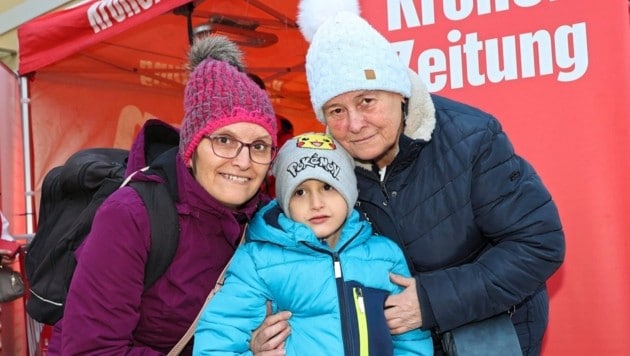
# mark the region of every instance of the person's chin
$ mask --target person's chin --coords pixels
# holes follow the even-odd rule
[[[328,238],[331,234],[332,232],[329,228],[320,226],[310,226],[316,236],[320,239],[324,238]]]
[[[216,198],[224,205],[231,208],[236,208],[244,204],[248,201],[255,195],[255,190],[253,193],[250,189],[246,189],[242,187],[239,189],[235,188],[230,190],[226,193],[221,196]]]
[[[375,160],[378,156],[378,151],[373,149],[366,149],[362,150],[354,151],[351,155],[355,158],[361,161],[364,161],[369,162]]]

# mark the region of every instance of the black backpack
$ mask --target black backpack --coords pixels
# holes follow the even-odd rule
[[[53,325],[62,317],[69,285],[77,263],[73,254],[90,231],[95,213],[105,199],[123,184],[129,151],[111,148],[93,148],[78,151],[69,158],[64,165],[54,168],[46,174],[42,187],[37,232],[27,248],[25,259],[25,270],[29,286],[29,293],[26,304],[26,311],[34,319],[42,323]],[[168,268],[176,250],[179,236],[178,215],[174,203],[177,199],[175,160],[179,138],[177,131],[169,126],[145,124],[145,161],[149,164],[150,174],[160,174],[168,184],[152,182],[132,182],[128,184],[136,190],[147,207],[151,228],[151,245],[145,272],[144,289],[151,286]]]

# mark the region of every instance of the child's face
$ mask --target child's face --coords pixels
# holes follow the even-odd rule
[[[334,188],[326,183],[313,179],[302,182],[295,190],[289,199],[289,211],[293,220],[303,223],[310,227],[318,238],[323,239],[327,239],[329,246],[334,247],[338,240],[341,228],[347,216],[347,205],[345,200],[341,194]]]

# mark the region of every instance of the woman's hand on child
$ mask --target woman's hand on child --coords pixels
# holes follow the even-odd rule
[[[282,311],[272,315],[271,312],[271,303],[267,301],[267,316],[259,328],[254,331],[250,343],[250,349],[255,356],[280,356],[285,355],[285,341],[290,333],[290,327],[288,320],[291,316],[290,311]]]
[[[422,325],[422,317],[416,289],[416,282],[414,277],[409,278],[391,273],[389,278],[393,283],[405,288],[401,293],[389,296],[385,302],[385,315],[391,334],[401,334],[411,330],[420,328]]]

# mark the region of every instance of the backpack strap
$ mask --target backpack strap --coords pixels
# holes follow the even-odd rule
[[[178,199],[177,188],[177,176],[175,162],[177,151],[177,146],[159,155],[152,164],[130,174],[120,186],[128,185],[135,189],[143,201],[147,210],[150,222],[151,243],[145,270],[144,286],[145,290],[152,286],[164,273],[172,261],[178,246],[179,236],[179,218],[175,203]],[[164,179],[165,183],[149,181],[131,181],[134,175],[139,172],[148,172],[159,175]]]
[[[180,147],[174,147],[169,149],[158,156],[154,160],[150,165],[150,170],[155,173],[161,176],[165,181],[166,186],[170,195],[174,201],[179,201],[178,185],[176,165],[176,160],[181,158],[177,155],[179,148]]]
[[[145,290],[152,286],[158,278],[162,276],[170,264],[174,256],[177,249],[179,237],[179,230],[178,215],[174,201],[169,192],[165,184],[154,182],[140,182],[139,181],[129,183],[138,193],[147,208],[150,224],[151,243],[147,262],[145,266],[145,273],[144,284]]]

